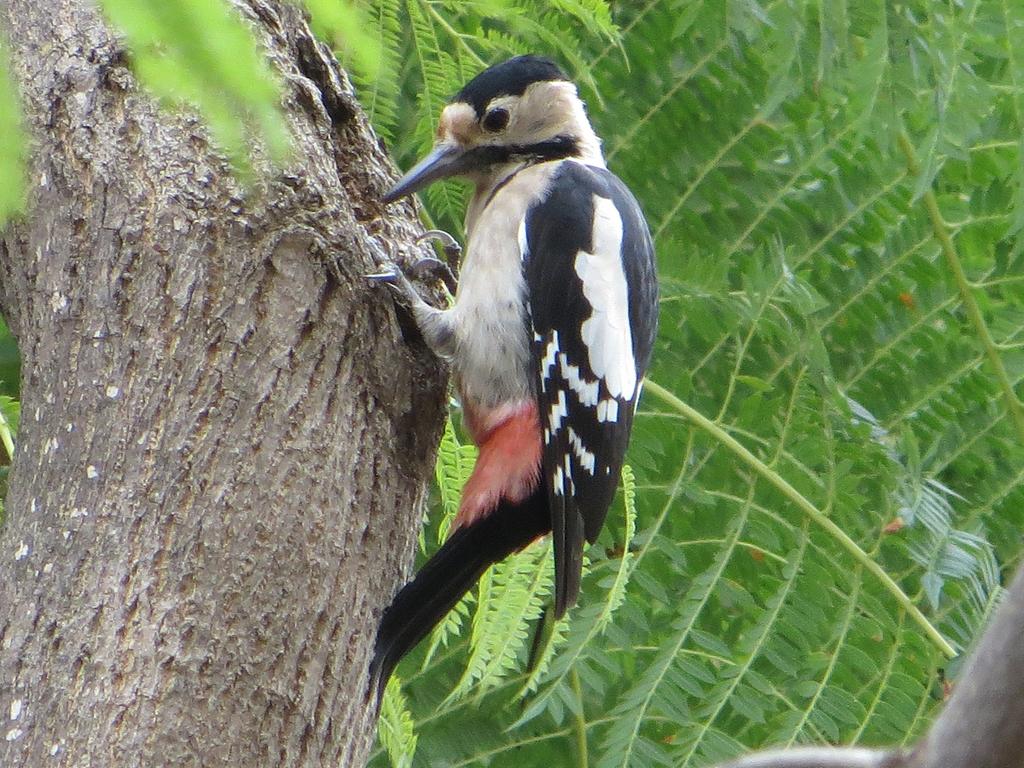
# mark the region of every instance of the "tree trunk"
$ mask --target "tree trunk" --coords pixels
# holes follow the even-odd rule
[[[420,345],[403,341],[390,295],[360,278],[416,234],[410,208],[385,213],[377,200],[392,172],[331,53],[314,40],[300,12],[288,3],[256,0],[240,3],[285,81],[285,108],[297,150],[285,171],[265,171],[249,189],[239,185],[195,118],[162,112],[126,70],[124,50],[88,0],[5,0],[1,9],[33,145],[28,216],[0,237],[0,306],[23,351],[23,413],[0,544],[0,766],[360,765],[372,740],[376,715],[365,694],[376,620],[409,563],[444,407],[443,373]]]

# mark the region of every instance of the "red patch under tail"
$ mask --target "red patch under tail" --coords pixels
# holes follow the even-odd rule
[[[515,505],[527,498],[537,486],[540,472],[541,452],[541,431],[536,401],[524,401],[485,412],[467,410],[467,425],[475,443],[479,446],[479,454],[472,474],[464,487],[459,511],[453,524],[453,531],[470,524],[493,511],[503,498]]]

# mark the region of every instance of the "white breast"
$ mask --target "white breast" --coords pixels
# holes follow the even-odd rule
[[[522,267],[520,228],[528,208],[546,187],[557,163],[546,163],[521,170],[482,206],[477,198],[469,207],[474,214],[467,222],[468,240],[454,308],[457,349],[454,362],[457,380],[462,397],[473,405],[486,407],[532,397],[532,377],[526,303],[526,288]],[[490,189],[478,189],[477,196],[491,195]]]

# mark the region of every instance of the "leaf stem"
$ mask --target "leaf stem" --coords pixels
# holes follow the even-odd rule
[[[979,338],[1000,387],[1020,440],[1024,441],[1024,408],[1016,394],[1009,376],[999,352],[999,347],[992,337],[965,273],[964,269],[938,205],[934,191],[931,186],[921,195],[931,223],[934,236],[938,242],[955,280],[967,315]],[[899,132],[898,141],[910,173],[916,175],[921,171],[911,143],[905,132]]]
[[[577,707],[575,717],[575,727],[578,758],[577,763],[580,768],[588,768],[589,762],[587,739],[587,726],[584,716],[584,706],[580,681],[577,669],[574,665],[570,673],[572,689],[577,701]]]
[[[879,580],[886,589],[933,643],[948,657],[956,657],[956,651],[886,571],[873,559],[841,528],[779,474],[758,458],[721,427],[672,393],[648,378],[644,384],[644,388],[675,409],[692,423],[705,431],[735,454],[752,469],[776,488],[806,514],[810,519],[827,532],[859,563]]]
[[[475,65],[482,68],[486,66],[486,62],[470,47],[466,40],[472,36],[458,31],[440,14],[435,10],[434,3],[429,1],[425,3],[429,13],[435,20],[466,52],[472,59]]]

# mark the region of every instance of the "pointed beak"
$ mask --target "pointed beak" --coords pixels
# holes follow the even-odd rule
[[[399,180],[397,184],[382,197],[383,203],[390,203],[415,192],[435,181],[457,175],[469,169],[471,163],[467,152],[454,143],[445,142],[437,145],[429,154]]]

